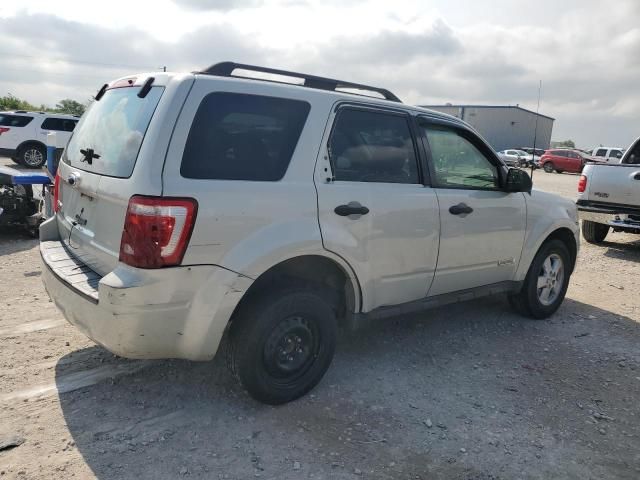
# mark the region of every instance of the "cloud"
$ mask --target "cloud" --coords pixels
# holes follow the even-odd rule
[[[558,7],[551,22],[543,15],[521,24],[516,16],[508,26],[497,21],[458,24],[439,14],[412,14],[409,21],[392,20],[380,26],[372,22],[370,29],[333,29],[333,33],[310,38],[292,35],[276,47],[259,35],[272,27],[268,20],[273,13],[268,4],[210,19],[180,38],[155,37],[136,27],[114,28],[72,21],[51,15],[30,15],[22,12],[11,18],[0,18],[0,31],[4,32],[0,55],[0,87],[36,103],[54,103],[65,96],[82,100],[93,94],[102,83],[120,76],[168,65],[172,71],[192,71],[226,60],[257,64],[386,87],[411,104],[464,103],[518,104],[535,110],[539,80],[543,81],[541,113],[555,117],[554,138],[572,138],[584,147],[600,143],[629,144],[640,132],[635,121],[640,110],[640,92],[636,83],[640,75],[640,28],[635,20],[640,17],[640,2],[619,1],[615,10],[594,1],[583,0],[564,10]],[[349,0],[349,15],[361,12],[359,27],[370,21],[371,5],[359,0]],[[326,7],[297,5],[294,11],[314,17]],[[255,32],[247,28],[243,19],[261,19]],[[215,5],[237,7],[251,3],[226,0]],[[197,3],[201,11],[214,3],[174,0],[178,4]],[[552,0],[540,0],[544,11],[552,7]],[[332,4],[325,13],[334,14],[338,7]]]
[[[263,0],[173,0],[175,4],[195,10],[206,11],[210,10],[221,11],[227,11],[245,8],[251,8],[260,6],[263,2]]]

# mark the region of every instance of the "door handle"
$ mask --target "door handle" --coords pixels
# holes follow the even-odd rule
[[[369,213],[369,209],[357,202],[350,202],[349,204],[337,206],[334,210],[335,213],[340,216],[359,215],[365,215]]]
[[[449,208],[449,212],[454,215],[459,215],[472,213],[474,209],[470,207],[464,203],[459,203],[459,204],[452,206]]]

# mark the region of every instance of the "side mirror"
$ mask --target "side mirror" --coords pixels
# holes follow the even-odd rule
[[[509,192],[524,192],[531,193],[532,189],[532,182],[531,178],[527,172],[521,169],[515,168],[510,168],[507,174],[504,191]]]

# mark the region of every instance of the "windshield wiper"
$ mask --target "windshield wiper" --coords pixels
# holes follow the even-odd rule
[[[101,155],[94,153],[94,149],[89,148],[85,149],[80,149],[80,153],[85,157],[79,161],[88,163],[90,166],[92,163],[94,158],[99,160],[100,156]]]

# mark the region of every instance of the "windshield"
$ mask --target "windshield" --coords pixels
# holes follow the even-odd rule
[[[141,89],[128,87],[108,90],[100,100],[94,102],[80,120],[66,149],[63,160],[74,167],[93,173],[123,178],[128,177],[132,174],[140,147],[154,111],[163,92],[163,87],[153,87],[143,99],[136,96]]]

